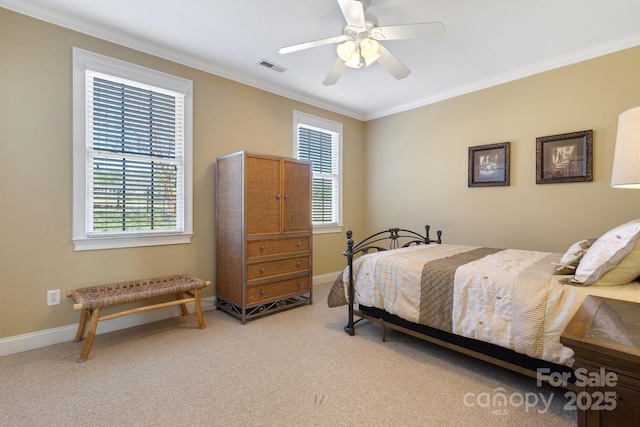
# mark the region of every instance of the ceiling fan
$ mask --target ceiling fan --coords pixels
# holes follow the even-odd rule
[[[358,68],[371,65],[376,62],[382,66],[393,76],[397,79],[407,78],[411,71],[382,45],[379,41],[432,37],[442,37],[446,30],[442,22],[429,22],[392,26],[379,27],[377,19],[372,15],[364,13],[372,0],[337,0],[345,19],[346,24],[341,35],[303,43],[281,48],[278,53],[285,54],[329,44],[338,44],[336,48],[338,57],[323,82],[326,86],[335,84],[343,71],[345,67]]]

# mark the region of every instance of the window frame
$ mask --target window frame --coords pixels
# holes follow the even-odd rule
[[[73,52],[73,223],[72,240],[76,251],[191,243],[193,233],[192,180],[193,169],[192,156],[192,114],[193,92],[192,81],[74,47]],[[182,196],[182,218],[178,220],[178,224],[183,224],[180,230],[128,231],[91,233],[89,221],[89,180],[92,175],[88,172],[90,125],[88,117],[87,71],[95,72],[113,77],[114,81],[120,79],[136,82],[143,86],[179,93],[184,96],[183,116],[183,156],[182,160],[183,176],[183,187],[179,192]]]
[[[298,111],[293,111],[293,150],[296,159],[300,159],[298,149],[298,139],[299,135],[298,130],[298,126],[303,126],[332,134],[337,137],[338,153],[338,172],[337,170],[338,189],[337,200],[332,201],[338,204],[336,222],[326,223],[313,223],[313,234],[332,233],[342,232],[343,224],[343,146],[343,124],[319,117],[308,114]]]

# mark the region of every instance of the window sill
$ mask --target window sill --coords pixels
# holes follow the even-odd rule
[[[137,247],[178,244],[186,244],[191,243],[192,233],[178,233],[174,234],[140,235],[87,237],[72,239],[75,246],[75,251],[97,250],[106,249]]]

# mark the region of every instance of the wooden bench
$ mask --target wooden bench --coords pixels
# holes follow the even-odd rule
[[[211,282],[184,274],[132,281],[115,283],[78,289],[67,293],[67,297],[72,298],[74,302],[73,310],[82,310],[75,342],[82,341],[87,320],[90,319],[85,343],[77,362],[86,362],[93,343],[99,321],[111,319],[130,314],[181,304],[183,316],[188,314],[186,303],[194,302],[198,321],[200,328],[205,328],[205,323],[202,313],[199,290],[210,285]],[[144,300],[165,295],[177,295],[177,300],[148,305],[100,316],[101,309],[110,306],[123,303]]]

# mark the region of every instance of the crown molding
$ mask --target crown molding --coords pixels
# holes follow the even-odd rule
[[[640,45],[640,32],[614,40],[610,42],[597,45],[524,67],[444,91],[397,106],[393,108],[380,111],[366,116],[365,121],[371,120],[406,111],[477,91],[496,86],[555,69],[567,66]]]
[[[90,21],[80,20],[52,10],[39,7],[22,0],[0,0],[0,6],[21,14],[113,43],[199,70],[287,98],[363,121],[366,117],[363,113],[346,108],[338,104],[332,103],[275,85],[260,80],[226,68],[205,59],[168,48],[148,40],[115,31],[100,24]]]
[[[24,0],[0,0],[0,6],[37,19],[107,41],[174,62],[287,98],[330,111],[361,121],[368,121],[399,113],[491,87],[580,62],[640,45],[640,33],[634,34],[524,67],[457,87],[390,108],[369,113],[358,111],[273,84],[268,83],[221,66],[205,59],[167,48],[151,41],[114,31],[94,22],[82,21],[61,13],[35,6]]]

